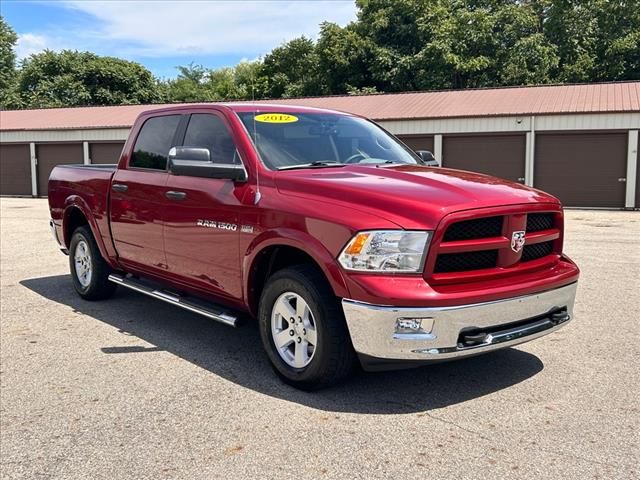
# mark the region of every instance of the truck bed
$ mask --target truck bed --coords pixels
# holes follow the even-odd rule
[[[117,164],[83,165],[73,164],[71,165],[59,165],[54,168],[50,175],[48,187],[48,194],[51,206],[55,206],[54,202],[60,193],[64,193],[63,199],[68,195],[74,193],[103,196],[105,200],[107,199],[112,176],[117,168]]]

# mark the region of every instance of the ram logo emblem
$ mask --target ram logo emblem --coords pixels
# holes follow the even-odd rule
[[[511,249],[517,253],[521,251],[525,243],[525,231],[515,231],[512,233],[511,244]]]

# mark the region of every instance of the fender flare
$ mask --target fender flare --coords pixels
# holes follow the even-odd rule
[[[98,225],[94,215],[85,200],[78,195],[72,195],[66,198],[62,219],[62,223],[63,241],[68,248],[71,240],[70,236],[72,232],[68,232],[66,227],[73,210],[79,210],[86,220],[93,235],[101,255],[106,262],[113,268],[117,268],[118,266],[109,255]]]
[[[277,228],[266,231],[259,235],[251,242],[243,256],[242,268],[243,286],[243,294],[246,303],[250,310],[253,304],[250,286],[253,280],[252,275],[258,257],[267,248],[277,246],[293,247],[304,252],[310,256],[321,270],[327,279],[336,297],[344,298],[349,296],[349,291],[342,271],[338,265],[336,260],[320,241],[307,233],[297,230],[286,228]]]

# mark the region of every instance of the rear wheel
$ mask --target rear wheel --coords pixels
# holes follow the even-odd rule
[[[111,270],[100,254],[98,247],[90,230],[87,226],[83,226],[77,228],[74,232],[71,239],[69,251],[69,261],[71,274],[74,286],[78,294],[83,298],[89,300],[99,300],[109,298],[115,291],[117,285],[107,280]]]
[[[275,273],[268,281],[261,296],[259,312],[260,331],[263,345],[275,371],[286,383],[305,390],[312,390],[335,384],[349,375],[355,363],[355,354],[352,347],[343,314],[338,301],[321,273],[314,266],[303,265],[284,269]]]

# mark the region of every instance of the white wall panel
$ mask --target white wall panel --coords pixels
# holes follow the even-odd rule
[[[587,130],[607,130],[611,129],[624,130],[636,128],[640,127],[640,113],[608,113],[604,114],[586,114],[558,115],[536,116],[536,131]]]
[[[510,132],[527,131],[529,128],[529,117],[482,117],[480,118],[466,118],[444,119],[386,121],[378,122],[385,128],[395,134],[419,134],[423,133],[436,134],[499,132]]]
[[[531,123],[531,117],[481,117],[473,118],[384,121],[379,122],[382,126],[395,134],[447,134],[470,133],[521,132],[530,131]],[[637,128],[640,124],[640,113],[610,113],[606,114],[583,114],[535,116],[535,131],[592,130],[623,130]]]
[[[75,130],[44,130],[30,131],[26,130],[18,131],[0,131],[0,143],[19,142],[24,142],[28,143],[33,142],[66,142],[70,141],[74,142],[81,141],[123,141],[127,139],[130,129],[97,129]]]

